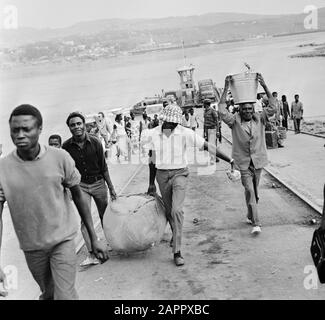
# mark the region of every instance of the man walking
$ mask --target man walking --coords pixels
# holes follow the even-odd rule
[[[180,266],[184,264],[184,259],[181,254],[181,244],[183,220],[184,220],[183,205],[185,198],[186,185],[189,174],[187,157],[186,153],[188,148],[194,146],[202,150],[206,150],[233,165],[233,161],[226,155],[216,148],[216,144],[209,144],[192,130],[182,126],[182,111],[180,107],[175,104],[166,106],[162,113],[161,117],[163,124],[153,129],[149,129],[143,132],[142,143],[149,144],[149,148],[155,151],[155,157],[153,165],[149,166],[150,170],[150,174],[149,187],[154,187],[155,174],[166,210],[166,216],[172,229],[173,237],[172,243],[175,266]]]
[[[187,128],[191,128],[190,116],[187,110],[185,110],[183,115],[182,118],[182,125]]]
[[[278,94],[277,92],[273,92],[272,94],[276,110],[276,111],[273,117],[271,118],[275,117],[274,118],[272,121],[276,127],[281,125],[281,105],[279,100],[278,99]],[[270,121],[272,120],[270,119],[269,119]]]
[[[212,144],[216,144],[217,146],[217,133],[219,132],[219,128],[218,126],[219,122],[217,111],[212,107],[211,106],[211,100],[209,99],[205,99],[203,103],[204,107],[204,137],[206,141]],[[211,161],[210,159],[211,164],[212,164],[219,161],[218,157],[215,155],[211,155]]]
[[[106,261],[108,257],[106,246],[98,242],[95,232],[90,211],[79,187],[80,175],[76,168],[73,160],[65,151],[45,146],[39,144],[39,139],[42,129],[42,117],[38,109],[30,105],[20,105],[11,112],[9,121],[11,138],[16,147],[14,151],[0,160],[0,245],[2,236],[2,214],[5,200],[7,201],[13,223],[21,248],[24,252],[28,267],[42,292],[40,299],[78,299],[75,288],[76,268],[76,257],[74,240],[78,227],[66,189],[70,189],[74,201],[82,220],[90,235],[92,251],[96,257]],[[5,282],[5,275],[0,267],[0,282]]]
[[[261,113],[254,113],[254,103],[243,103],[239,104],[239,114],[232,114],[226,110],[226,99],[231,80],[231,76],[226,76],[224,90],[219,103],[219,113],[222,119],[232,130],[232,155],[236,165],[239,169],[241,173],[241,180],[245,189],[245,193],[247,209],[247,222],[253,225],[252,234],[259,234],[261,231],[257,209],[258,198],[258,189],[262,168],[268,164],[265,139],[265,124],[268,120],[268,117],[272,116],[276,111],[274,99],[265,83],[261,74],[258,74],[258,81],[265,91],[269,100],[269,104],[265,107]]]
[[[263,100],[262,95],[259,93],[257,93],[257,96],[255,106],[254,105],[255,112],[258,112],[259,113],[263,111],[263,102],[262,102]],[[231,112],[230,109],[229,111]]]
[[[62,146],[71,156],[74,160],[81,175],[81,180],[80,187],[87,202],[89,212],[91,208],[91,198],[93,198],[97,207],[101,223],[108,203],[108,197],[106,183],[110,192],[111,200],[116,200],[116,194],[110,178],[106,162],[102,145],[98,138],[88,134],[86,131],[85,120],[84,116],[78,112],[73,112],[68,117],[66,121],[72,135],[72,137],[64,142]],[[81,227],[81,231],[85,241],[89,254],[85,260],[81,264],[81,266],[85,266],[99,263],[98,259],[94,256],[86,227],[82,222]]]
[[[299,101],[299,96],[297,93],[294,97],[295,99],[296,100],[292,102],[291,107],[291,116],[294,122],[294,129],[296,134],[300,133],[300,125],[301,121],[303,118],[303,105],[301,101]]]
[[[286,95],[282,95],[281,106],[281,112],[283,117],[282,122],[282,126],[286,128],[287,131],[288,129],[288,117],[290,117],[290,113],[289,106],[287,100]]]
[[[99,112],[97,116],[95,116],[95,118],[96,124],[99,132],[100,138],[101,136],[104,140],[105,144],[105,148],[108,148],[109,146],[109,139],[112,132],[112,130],[110,127],[110,126],[105,118],[105,116],[103,112]]]
[[[196,128],[199,128],[199,124],[196,116],[194,113],[194,109],[192,107],[189,112],[190,120],[190,126],[193,131],[196,131]]]

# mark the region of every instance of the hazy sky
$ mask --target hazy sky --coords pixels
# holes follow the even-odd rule
[[[0,0],[2,16],[2,20],[4,16],[3,12],[6,5],[11,4],[15,5],[18,10],[18,20],[19,26],[27,26],[40,28],[49,27],[65,27],[73,24],[77,22],[107,18],[157,18],[171,16],[180,16],[200,14],[211,12],[236,12],[249,13],[272,14],[302,13],[305,6],[310,5],[321,7],[325,7],[325,0],[228,0]]]

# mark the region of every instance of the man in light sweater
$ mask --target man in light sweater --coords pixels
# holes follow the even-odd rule
[[[70,189],[74,202],[90,236],[94,254],[104,262],[108,257],[107,246],[98,241],[95,232],[90,211],[79,187],[80,175],[71,156],[64,150],[39,144],[39,139],[42,129],[42,117],[38,109],[30,105],[21,105],[14,109],[9,120],[11,138],[16,147],[14,151],[0,160],[0,245],[2,237],[2,215],[4,202],[7,201],[15,230],[21,248],[24,252],[28,267],[42,292],[40,299],[49,300],[54,299],[61,300],[78,298],[75,288],[76,268],[76,254],[74,241],[78,228],[77,218],[73,212],[66,188]],[[5,275],[0,266],[0,283],[5,281]]]

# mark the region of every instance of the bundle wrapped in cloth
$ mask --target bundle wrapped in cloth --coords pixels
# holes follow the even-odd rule
[[[110,203],[105,212],[103,220],[103,228],[105,236],[112,249],[118,252],[130,252],[143,251],[151,247],[156,243],[160,241],[164,233],[167,223],[164,206],[161,198],[157,195],[153,197],[145,194],[135,194],[137,195],[119,196],[117,200]]]

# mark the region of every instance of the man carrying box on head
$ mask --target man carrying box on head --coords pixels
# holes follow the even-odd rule
[[[254,102],[244,103],[246,102],[239,103],[239,113],[233,114],[226,110],[226,99],[230,84],[232,80],[232,76],[226,76],[224,90],[219,103],[219,113],[222,119],[232,130],[232,155],[236,165],[240,171],[242,183],[245,189],[246,204],[248,209],[246,222],[253,225],[252,234],[257,234],[261,232],[257,209],[258,197],[258,189],[262,168],[266,166],[268,162],[266,149],[265,136],[265,125],[269,117],[273,115],[276,111],[276,107],[274,103],[274,98],[266,85],[261,74],[257,74],[258,81],[265,91],[267,95],[269,102],[268,106],[264,108],[261,113],[254,113]]]

